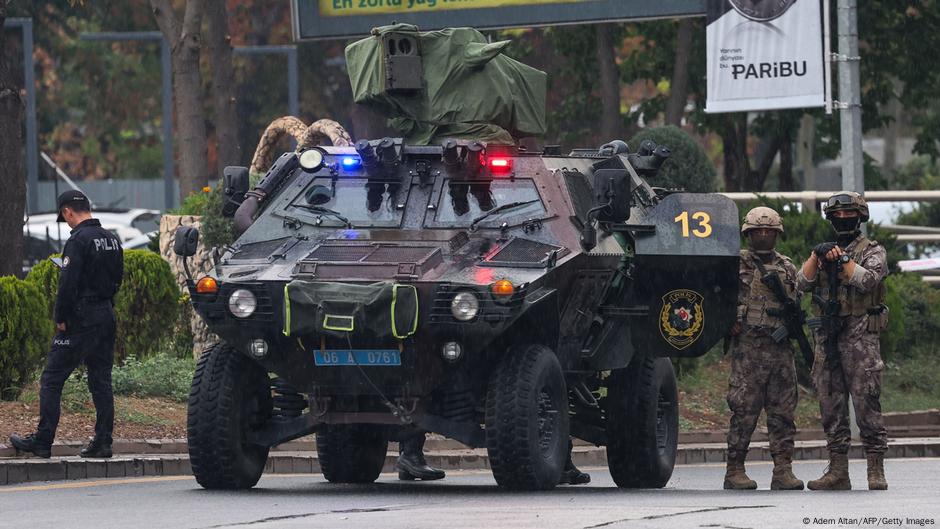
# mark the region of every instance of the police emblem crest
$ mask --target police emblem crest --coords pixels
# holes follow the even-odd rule
[[[660,314],[660,332],[664,339],[675,348],[680,350],[688,347],[700,337],[704,328],[705,319],[703,306],[704,296],[694,291],[686,289],[677,289],[669,292],[663,296],[663,304]]]

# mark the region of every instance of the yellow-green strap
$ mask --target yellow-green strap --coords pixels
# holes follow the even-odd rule
[[[290,307],[290,302],[289,293],[288,289],[289,283],[285,283],[284,291],[285,317],[285,323],[283,333],[286,336],[290,336],[290,322],[291,318]]]
[[[329,314],[324,314],[323,327],[325,329],[337,331],[350,332],[354,330],[354,317],[352,316]],[[330,324],[331,319],[332,320],[337,322],[334,324]],[[339,322],[346,322],[345,326]]]
[[[391,305],[391,324],[393,336],[398,339],[403,339],[412,335],[416,332],[418,320],[418,300],[416,288],[412,285],[401,285],[395,284],[393,287],[393,297]],[[395,309],[397,300],[397,291],[399,287],[410,288],[415,292],[415,312],[413,320],[413,325],[410,331],[405,334],[401,335],[398,332],[396,322],[396,313]]]

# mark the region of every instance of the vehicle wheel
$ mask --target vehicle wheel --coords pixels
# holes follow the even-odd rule
[[[188,404],[187,432],[190,460],[193,473],[198,483],[206,489],[245,489],[254,486],[260,478],[268,456],[268,447],[246,443],[248,431],[262,428],[271,415],[272,405],[269,379],[266,372],[258,365],[229,346],[217,344],[203,353],[196,366]]]
[[[563,372],[555,354],[545,346],[531,345],[511,350],[490,377],[486,400],[485,424],[487,449],[494,478],[501,487],[522,490],[547,490],[557,485],[566,462],[569,437],[569,426],[567,390]]]
[[[608,384],[607,409],[608,463],[610,472],[616,484],[624,488],[663,488],[671,477],[676,460],[678,433],[678,395],[675,374],[670,360],[666,358],[638,357],[627,368],[613,371]]]
[[[381,429],[373,425],[353,424],[355,425],[324,425],[316,432],[316,440],[319,463],[325,479],[334,483],[370,483],[376,480],[383,469],[388,448],[388,441]]]

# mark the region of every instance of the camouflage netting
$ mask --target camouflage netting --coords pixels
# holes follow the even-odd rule
[[[513,144],[515,139],[540,135],[545,132],[546,74],[503,55],[509,41],[489,43],[479,31],[471,28],[455,28],[420,33],[415,25],[399,24],[373,29],[371,37],[350,44],[345,51],[354,100],[389,117],[389,125],[401,132],[407,143],[421,145],[441,142],[444,138],[471,139],[487,142]],[[422,89],[413,93],[389,93],[386,88],[385,54],[381,38],[388,33],[403,34],[417,38],[421,62]]]

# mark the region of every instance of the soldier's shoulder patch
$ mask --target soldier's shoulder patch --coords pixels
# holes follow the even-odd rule
[[[68,256],[64,256],[62,260],[62,268],[66,268],[68,266],[70,262],[70,258]]]

